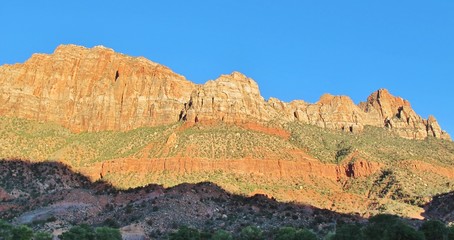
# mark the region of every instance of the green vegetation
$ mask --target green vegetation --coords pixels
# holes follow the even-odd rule
[[[84,224],[74,226],[70,229],[59,236],[60,240],[121,240],[122,238],[119,230],[117,229],[106,227],[102,227],[92,228],[91,226]]]
[[[400,137],[385,129],[376,127],[366,126],[361,134],[354,134],[337,131],[326,130],[312,125],[302,124],[296,122],[292,122],[284,126],[291,134],[290,141],[297,146],[308,151],[313,155],[323,162],[334,163],[351,150],[355,150],[372,161],[387,163],[396,163],[402,160],[415,160],[442,165],[451,165],[454,158],[454,145],[451,141],[441,140],[430,137],[424,140],[411,140]],[[338,159],[335,155],[339,155]]]
[[[426,240],[440,240],[447,239],[448,235],[448,230],[445,225],[445,224],[439,221],[435,220],[430,220],[423,223],[420,229],[424,234]]]
[[[0,219],[0,239],[3,240],[51,240],[53,236],[49,233],[43,232],[33,232],[33,230],[27,226],[23,225],[18,226],[14,226]]]
[[[224,172],[220,171],[200,172],[187,172],[176,174],[165,171],[137,174],[130,172],[118,172],[112,171],[104,174],[102,179],[124,189],[154,183],[172,187],[183,182],[194,183],[208,181],[215,182],[233,193],[246,194],[259,190],[269,193],[279,200],[288,200],[288,192],[302,191],[313,192],[321,196],[329,196],[334,192],[327,186],[340,183],[343,191],[376,200],[378,207],[370,210],[373,214],[382,212],[404,215],[409,211],[424,205],[431,196],[454,190],[454,181],[434,171],[429,174],[410,170],[404,160],[416,160],[440,166],[451,166],[454,158],[454,146],[453,142],[429,138],[419,141],[403,139],[384,129],[367,126],[362,133],[356,134],[327,130],[315,126],[292,122],[283,126],[291,135],[289,139],[259,131],[255,131],[231,125],[223,124],[212,126],[196,125],[187,129],[179,123],[161,127],[145,127],[123,132],[108,131],[73,133],[63,127],[53,124],[14,118],[0,117],[0,157],[14,159],[28,159],[34,161],[42,161],[61,159],[75,169],[87,169],[104,161],[119,158],[143,159],[190,158],[206,159],[211,161],[248,158],[298,161],[294,153],[306,152],[325,163],[340,164],[350,164],[360,158],[383,164],[381,171],[366,177],[343,179],[337,182],[311,176],[307,179],[277,179],[241,172]],[[336,203],[336,209],[342,209],[341,203]],[[380,200],[386,198],[386,204]],[[317,202],[311,203],[317,206]]]
[[[273,239],[280,240],[319,240],[323,239],[330,240],[393,240],[397,239],[412,240],[454,240],[454,226],[447,226],[442,222],[434,220],[430,220],[423,222],[419,229],[414,228],[400,218],[394,215],[381,214],[370,218],[368,223],[363,224],[355,223],[342,223],[337,226],[334,232],[328,232],[315,234],[312,230],[304,228],[286,227],[278,228],[274,230],[264,231],[258,227],[252,225],[244,227],[232,233],[222,229],[212,230],[206,229],[202,231],[195,228],[185,226],[179,227],[177,231],[167,234],[169,235],[162,235],[170,240],[230,240],[234,239],[247,240]],[[106,227],[94,227],[84,224],[74,226],[59,236],[60,240],[120,240],[121,236],[118,229]],[[0,219],[0,240],[52,240],[52,234],[44,232],[35,232],[29,227],[24,225],[16,226],[10,224]]]
[[[304,229],[298,229],[291,227],[284,227],[279,229],[273,237],[273,239],[280,240],[316,240],[318,239],[316,235],[312,232],[310,230]]]

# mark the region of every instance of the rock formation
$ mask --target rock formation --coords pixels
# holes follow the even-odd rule
[[[371,95],[366,102],[355,105],[349,97],[324,94],[316,104],[310,104],[299,100],[286,103],[274,98],[265,101],[260,94],[257,83],[238,72],[222,76],[215,80],[201,85],[194,84],[166,67],[141,57],[136,58],[117,53],[110,49],[99,46],[90,49],[73,45],[61,45],[51,54],[35,54],[23,64],[5,65],[0,67],[0,115],[55,122],[76,132],[85,131],[117,130],[124,131],[143,126],[154,126],[184,121],[192,122],[265,123],[272,120],[280,122],[299,121],[325,128],[354,132],[359,132],[367,125],[388,128],[403,137],[414,139],[423,139],[429,136],[444,139],[450,139],[449,135],[441,129],[434,117],[425,120],[413,111],[408,101],[393,96],[383,89],[379,90]]]

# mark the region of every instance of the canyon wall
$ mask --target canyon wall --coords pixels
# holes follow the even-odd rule
[[[299,100],[286,103],[274,98],[266,101],[260,94],[259,87],[255,81],[237,72],[211,80],[202,85],[194,84],[164,66],[141,57],[130,57],[101,46],[88,48],[72,45],[61,45],[51,54],[35,54],[23,64],[6,65],[0,66],[0,115],[55,122],[64,126],[75,132],[111,130],[125,131],[144,126],[155,126],[175,123],[179,121],[196,122],[258,123],[263,125],[270,121],[281,122],[298,121],[326,128],[358,133],[367,125],[387,128],[403,137],[413,139],[423,139],[429,136],[444,139],[450,139],[449,135],[441,129],[435,118],[423,119],[412,110],[409,102],[401,98],[392,96],[385,88],[372,93],[366,101],[357,105],[347,96],[323,95],[317,103],[312,104]]]

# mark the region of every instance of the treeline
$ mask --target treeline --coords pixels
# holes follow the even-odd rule
[[[273,230],[267,231],[263,231],[259,228],[254,226],[248,226],[235,233],[231,233],[225,230],[207,231],[202,231],[185,226],[181,227],[176,231],[160,238],[172,240],[231,240],[235,239],[244,240],[263,240],[267,239],[284,240],[454,240],[454,225],[448,226],[441,222],[436,220],[432,220],[424,221],[418,229],[407,224],[398,217],[393,215],[382,214],[370,218],[367,224],[339,224],[334,231],[330,232],[324,236],[317,235],[311,229],[288,227],[283,227]],[[119,230],[115,228],[105,227],[97,227],[95,228],[85,224],[74,226],[67,231],[58,236],[60,240],[121,240],[122,238]],[[53,236],[49,233],[43,232],[35,232],[26,225],[14,226],[0,219],[0,240],[51,240]]]
[[[214,232],[200,231],[196,229],[185,227],[181,227],[175,232],[169,235],[170,240],[231,240],[235,239],[244,240],[263,240],[267,239],[284,240],[454,240],[454,226],[447,226],[442,222],[435,220],[424,221],[418,229],[407,224],[398,217],[393,215],[382,214],[370,218],[367,224],[339,224],[333,232],[330,232],[324,236],[319,236],[309,229],[302,229],[290,227],[285,227],[265,232],[258,228],[253,226],[246,227],[237,233],[232,234],[223,230],[218,230]]]
[[[74,226],[72,228],[58,236],[60,240],[121,240],[122,238],[119,230],[114,228],[106,227],[98,227],[94,228],[85,224]],[[25,225],[15,226],[8,223],[0,219],[0,240],[52,240],[54,236],[50,233],[46,232],[35,232],[29,227]]]

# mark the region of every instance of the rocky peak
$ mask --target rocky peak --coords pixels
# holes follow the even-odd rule
[[[252,79],[239,72],[223,75],[202,85],[194,84],[166,67],[141,57],[132,57],[118,53],[108,48],[101,46],[90,48],[73,45],[61,45],[51,54],[35,54],[23,64],[5,65],[0,67],[0,115],[55,122],[75,131],[128,130],[144,126],[154,126],[174,123],[179,121],[198,122],[218,122],[262,124],[271,120],[283,123],[293,121],[297,121],[325,128],[359,133],[365,125],[385,127],[407,138],[422,139],[428,136],[450,139],[448,134],[442,131],[435,118],[423,119],[413,111],[409,102],[401,98],[392,96],[386,89],[380,89],[369,96],[366,102],[356,105],[348,96],[323,95],[317,103],[311,104],[298,100],[286,103],[274,98],[265,101],[260,94],[258,84]]]
[[[432,116],[427,120],[424,119],[413,110],[410,103],[400,97],[396,97],[392,95],[385,89],[380,89],[369,96],[366,102],[359,103],[359,107],[368,114],[368,121],[370,125],[383,126],[396,132],[403,137],[414,139],[423,139],[429,136],[445,139],[450,139],[449,135],[446,132],[442,131],[434,117]]]
[[[171,123],[177,121],[180,107],[189,96],[195,84],[188,81],[182,76],[172,72],[169,68],[152,62],[143,58],[136,58],[117,53],[110,49],[102,47],[87,48],[73,45],[61,45],[51,54],[36,54],[23,64],[16,64],[8,68],[0,67],[0,111],[1,115],[56,122],[65,126],[74,131],[127,130],[143,126],[150,126]]]

